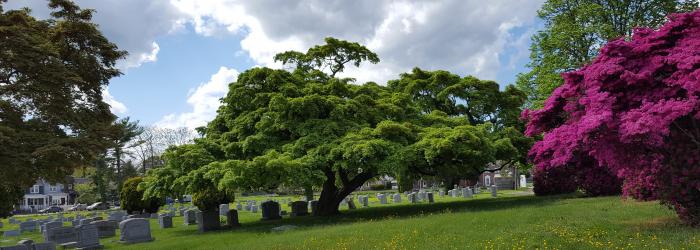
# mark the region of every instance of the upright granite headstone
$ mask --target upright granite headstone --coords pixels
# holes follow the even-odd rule
[[[3,236],[4,238],[11,237],[16,237],[21,235],[19,234],[21,234],[19,230],[8,230],[3,232]]]
[[[112,237],[116,235],[116,230],[118,226],[117,222],[112,220],[97,220],[99,221],[94,221],[90,223],[96,226],[98,231],[98,236],[101,238],[108,237]]]
[[[99,241],[99,237],[98,230],[96,226],[92,224],[87,224],[85,225],[81,225],[76,228],[77,234],[77,243],[71,246],[80,249],[98,249],[103,248]]]
[[[34,243],[33,246],[33,250],[56,250],[56,244],[52,242],[45,242],[43,243]]]
[[[387,199],[386,195],[382,194],[378,194],[377,197],[381,205],[382,204],[387,204]]]
[[[152,241],[154,240],[151,236],[150,224],[147,219],[139,218],[133,218],[122,221],[119,225],[120,231],[120,238],[119,242],[124,243],[135,243]]]
[[[441,198],[443,198],[445,195],[445,191],[443,190],[439,190],[438,192],[438,196]]]
[[[219,230],[221,226],[219,218],[219,213],[215,210],[211,210],[207,211],[196,211],[196,218],[199,232],[204,232],[216,230]]]
[[[227,213],[226,220],[226,226],[232,228],[241,226],[240,225],[238,218],[238,211],[236,210],[231,210]]]
[[[497,186],[493,185],[495,186],[491,186],[490,188],[492,198],[493,197],[497,197]]]
[[[161,229],[168,228],[172,228],[173,226],[172,218],[174,218],[169,214],[161,214],[158,219],[159,225]]]
[[[434,203],[434,193],[432,192],[428,192],[427,194],[426,192],[427,200],[430,203]]]
[[[226,216],[228,214],[229,210],[229,204],[223,204],[219,205],[219,212],[221,216]]]
[[[393,202],[396,203],[401,203],[401,194],[397,193],[398,194],[394,194],[393,197]]]
[[[239,201],[238,203],[237,201],[236,210],[240,210],[238,211],[242,210],[242,205]]]
[[[311,209],[311,215],[314,216],[318,216],[319,212],[318,205],[318,201],[314,200],[309,202],[309,205]],[[354,207],[354,204],[353,205]]]
[[[253,213],[257,213],[258,211],[258,206],[256,204],[252,204],[250,211]]]
[[[48,222],[44,224],[42,224],[42,233],[45,233],[48,229],[53,228],[64,226],[62,222]]]
[[[473,192],[471,188],[467,187],[468,188],[463,189],[463,197],[466,198],[472,198],[473,196]]]
[[[262,211],[262,219],[265,220],[270,220],[281,219],[280,212],[280,207],[279,203],[270,200],[270,201],[263,202],[261,205]]]
[[[183,221],[184,225],[193,225],[197,224],[196,219],[196,210],[188,210],[184,213],[184,217]]]
[[[292,217],[299,216],[305,216],[309,214],[308,209],[308,203],[305,201],[296,201],[291,203],[291,215]]]
[[[77,233],[75,227],[65,227],[61,227],[53,228],[48,228],[44,234],[44,242],[54,242],[57,244],[62,244],[70,242],[77,242]]]
[[[354,203],[354,199],[353,201],[352,197],[348,197],[347,196],[346,201],[348,205],[348,209],[352,210],[355,209],[356,209],[356,207]]]
[[[28,232],[35,232],[37,228],[37,223],[34,221],[28,221],[24,222],[21,222],[19,225],[20,231],[21,233]]]

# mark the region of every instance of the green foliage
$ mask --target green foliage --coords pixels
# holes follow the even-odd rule
[[[140,177],[134,177],[125,181],[122,188],[119,196],[121,208],[125,210],[130,214],[137,212],[156,213],[160,206],[164,205],[165,203],[163,198],[155,197],[144,197],[143,192],[139,190],[138,186],[142,183],[143,179]]]
[[[2,165],[0,176],[0,214],[6,214],[9,208],[23,196],[15,190],[28,188],[41,178],[51,181],[60,182],[76,168],[91,163],[95,156],[106,149],[109,143],[106,139],[112,122],[115,118],[102,98],[102,89],[108,85],[110,79],[121,74],[114,64],[127,53],[119,50],[117,46],[106,39],[91,20],[93,11],[81,9],[71,1],[51,0],[48,4],[52,11],[50,19],[38,20],[31,16],[28,9],[6,11],[0,8],[0,161]]]
[[[329,37],[325,39],[326,44],[316,46],[310,49],[305,53],[294,51],[288,51],[278,54],[274,57],[275,61],[280,61],[284,64],[293,64],[297,70],[308,72],[313,69],[321,71],[327,68],[331,72],[330,77],[334,77],[338,72],[342,72],[345,68],[345,64],[352,62],[352,64],[359,68],[361,61],[368,61],[375,64],[379,62],[378,56],[367,48],[357,43],[349,42]]]
[[[99,201],[99,196],[97,192],[96,186],[90,183],[85,183],[87,184],[79,184],[75,185],[75,191],[78,193],[77,202],[83,204],[91,204],[96,202]]]
[[[657,27],[666,21],[666,17],[669,13],[692,11],[699,6],[696,0],[618,0],[608,1],[590,0],[578,1],[556,0],[548,0],[538,12],[538,16],[544,20],[545,28],[533,36],[530,51],[530,62],[528,66],[532,71],[518,75],[517,86],[527,93],[531,107],[540,108],[547,97],[551,94],[554,89],[563,83],[560,73],[571,71],[580,67],[590,62],[597,56],[602,45],[613,39],[631,36],[634,27]]]

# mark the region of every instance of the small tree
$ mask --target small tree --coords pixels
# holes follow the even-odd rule
[[[119,196],[121,204],[121,208],[125,210],[130,214],[137,212],[155,213],[159,210],[160,206],[165,205],[164,199],[160,198],[152,197],[144,197],[143,191],[139,191],[138,185],[142,183],[143,179],[140,177],[133,177],[124,182],[123,187],[121,191]]]
[[[95,185],[88,183],[84,184],[79,184],[75,185],[75,190],[78,194],[77,202],[83,204],[91,204],[96,202],[99,200],[99,196],[96,189]]]

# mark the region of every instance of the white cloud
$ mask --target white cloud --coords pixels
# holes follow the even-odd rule
[[[125,104],[122,103],[116,100],[109,92],[108,88],[104,88],[106,89],[103,89],[102,94],[104,102],[110,105],[110,109],[113,113],[118,115],[121,114],[125,114],[129,110],[128,109]]]
[[[358,78],[359,82],[372,80],[381,84],[416,66],[427,69],[445,69],[463,75],[469,74],[488,79],[494,79],[502,68],[511,65],[501,65],[500,58],[509,47],[521,45],[521,36],[516,37],[511,34],[514,28],[532,25],[541,1],[465,1],[459,0],[432,2],[410,1],[376,1],[372,0],[340,1],[307,0],[303,1],[277,1],[267,0],[253,1],[219,0],[204,1],[192,0],[172,0],[173,5],[188,16],[197,33],[208,36],[222,32],[238,32],[243,34],[241,47],[255,63],[266,66],[280,67],[271,60],[275,54],[287,50],[304,50],[313,45],[322,43],[324,37],[330,36],[362,43],[379,54],[381,61],[378,65],[370,67],[350,68],[340,76]]]
[[[167,115],[154,124],[159,127],[172,128],[178,128],[182,127],[193,128],[206,125],[212,119],[216,116],[216,112],[220,104],[220,100],[228,91],[228,84],[236,80],[239,72],[234,69],[230,69],[225,67],[220,67],[219,71],[211,76],[209,82],[202,83],[195,89],[190,90],[187,102],[193,109],[188,112],[177,114],[171,114]]]

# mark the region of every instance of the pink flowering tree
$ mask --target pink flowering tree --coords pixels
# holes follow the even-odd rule
[[[554,91],[546,101],[543,109],[535,111],[523,111],[523,117],[528,120],[526,135],[543,135],[543,140],[536,143],[529,154],[538,171],[567,166],[584,167],[611,172],[624,180],[623,191],[625,195],[644,200],[658,200],[676,211],[683,222],[700,226],[700,10],[691,13],[672,15],[668,23],[657,30],[638,28],[630,39],[620,39],[612,41],[602,48],[599,57],[590,64],[577,71],[564,74],[565,83]]]

